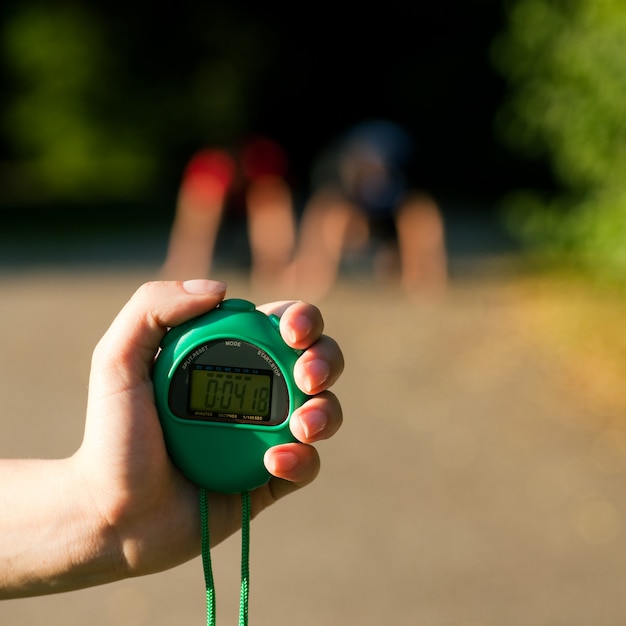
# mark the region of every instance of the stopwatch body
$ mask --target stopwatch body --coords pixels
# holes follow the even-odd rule
[[[231,299],[222,302],[216,309],[172,329],[165,336],[155,363],[153,376],[156,404],[168,452],[173,462],[189,480],[204,488],[225,493],[235,493],[249,491],[266,483],[270,476],[262,461],[266,450],[272,446],[295,441],[289,426],[291,414],[309,397],[297,387],[293,378],[293,368],[302,351],[291,348],[283,341],[278,328],[279,320],[275,315],[266,316],[247,300]]]

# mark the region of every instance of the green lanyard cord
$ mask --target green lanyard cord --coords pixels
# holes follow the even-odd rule
[[[249,557],[250,535],[250,496],[247,491],[242,494],[242,540],[241,563],[241,580],[240,599],[239,626],[247,626],[248,622],[249,575]]]
[[[215,626],[216,618],[215,588],[211,562],[210,548],[208,499],[206,489],[200,488],[200,509],[202,533],[201,540],[202,558],[206,590],[207,626]],[[248,491],[242,494],[242,541],[241,574],[240,608],[239,613],[239,626],[248,626],[249,573],[250,516],[250,497]]]

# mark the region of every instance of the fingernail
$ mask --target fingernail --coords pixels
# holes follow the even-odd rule
[[[302,420],[302,426],[305,432],[306,437],[310,440],[324,430],[327,424],[327,417],[322,411],[309,411]]]
[[[311,333],[312,327],[312,323],[308,316],[302,315],[298,315],[292,322],[293,327],[297,330],[300,335],[305,336]]]
[[[296,344],[304,338],[308,337],[312,330],[311,320],[306,316],[300,315],[292,319],[286,330],[287,338],[292,344]]]
[[[223,293],[226,289],[226,284],[220,281],[204,279],[193,279],[182,282],[183,289],[188,293],[194,295],[217,295]]]
[[[306,378],[308,385],[308,390],[309,392],[326,382],[330,374],[330,367],[326,361],[319,359],[314,359],[306,363]]]
[[[277,473],[281,473],[288,472],[292,470],[297,466],[298,462],[298,457],[291,452],[285,451],[279,452],[274,452],[273,456],[273,460],[274,468]]]

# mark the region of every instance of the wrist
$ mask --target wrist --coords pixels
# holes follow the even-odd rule
[[[0,519],[0,598],[26,597],[68,591],[104,583],[123,577],[123,565],[119,560],[114,531],[107,526],[81,490],[81,481],[74,460],[69,458],[61,460],[14,460],[2,462],[3,474],[10,487],[2,486],[0,490],[11,504]]]

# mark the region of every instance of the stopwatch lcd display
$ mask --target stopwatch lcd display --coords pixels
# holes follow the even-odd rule
[[[289,400],[288,390],[283,374],[275,360],[261,347],[239,339],[230,337],[203,342],[193,345],[183,357],[173,373],[168,397],[170,410],[178,419],[209,422],[233,423],[264,426],[274,426],[282,423],[288,418]]]
[[[190,374],[188,413],[197,417],[224,419],[243,419],[253,421],[267,421],[270,416],[272,388],[272,371],[266,370],[226,367],[218,365],[196,365]]]

